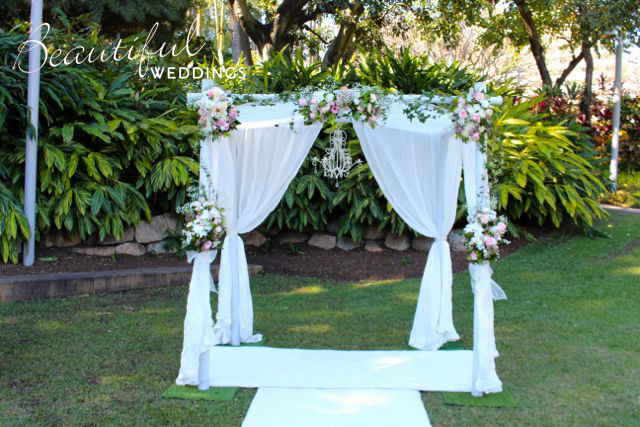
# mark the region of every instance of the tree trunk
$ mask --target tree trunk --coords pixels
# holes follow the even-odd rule
[[[341,58],[348,59],[354,53],[354,35],[356,31],[358,19],[364,11],[363,4],[358,0],[356,0],[350,8],[350,20],[341,24],[338,34],[328,47],[327,51],[323,59],[322,69],[325,69],[337,63]]]
[[[582,103],[581,104],[581,112],[584,116],[584,124],[590,128],[591,128],[591,113],[592,91],[592,84],[594,68],[594,63],[591,51],[591,47],[589,46],[588,42],[584,42],[582,48],[584,53],[586,66],[585,81],[585,85]]]
[[[232,54],[233,60],[237,63],[242,55],[244,56],[244,64],[248,66],[253,65],[250,46],[249,37],[242,27],[237,17],[237,13],[234,7],[230,7],[230,26],[232,34]]]
[[[523,20],[524,25],[527,32],[532,54],[534,57],[543,85],[551,87],[552,85],[552,80],[545,61],[544,54],[544,50],[530,9],[525,0],[514,0],[514,1]]]

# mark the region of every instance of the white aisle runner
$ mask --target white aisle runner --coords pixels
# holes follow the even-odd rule
[[[263,347],[230,347],[214,346],[210,351],[210,382],[212,386],[230,386],[256,388],[264,387],[319,389],[394,389],[434,391],[471,392],[473,353],[467,350],[455,351],[351,351],[287,349]]]
[[[418,390],[325,389],[259,388],[254,398],[243,423],[243,427],[417,427],[431,426]]]

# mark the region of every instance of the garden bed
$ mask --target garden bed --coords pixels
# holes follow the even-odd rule
[[[426,263],[427,252],[413,250],[399,251],[383,249],[379,252],[368,252],[360,248],[349,251],[338,249],[326,250],[302,244],[296,245],[271,245],[269,249],[246,247],[248,263],[262,266],[265,273],[313,277],[336,280],[360,280],[421,277]],[[31,267],[26,267],[21,264],[8,264],[0,265],[0,276],[9,276],[60,273],[93,272],[132,269],[143,269],[188,266],[184,258],[171,254],[133,256],[125,255],[115,255],[111,257],[89,256],[76,253],[69,248],[49,248],[43,247],[38,250],[35,264]],[[466,253],[452,251],[453,272],[467,270]],[[511,254],[527,243],[525,239],[517,239],[510,245],[503,248],[503,255]]]

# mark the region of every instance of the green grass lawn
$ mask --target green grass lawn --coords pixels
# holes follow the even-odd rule
[[[459,407],[444,405],[442,393],[422,394],[433,425],[637,425],[640,415],[640,216],[614,214],[606,227],[612,238],[591,239],[579,236],[561,236],[538,241],[495,265],[495,278],[508,293],[509,301],[496,303],[496,335],[501,356],[497,361],[499,375],[517,402],[518,408]],[[186,287],[33,302],[0,304],[0,425],[198,425],[239,426],[255,391],[243,388],[230,403],[162,399],[160,395],[176,378],[180,356]],[[287,347],[354,349],[405,349],[416,302],[419,280],[351,284],[265,275],[253,279],[256,331],[267,335],[269,345]],[[454,322],[468,347],[472,337],[472,297],[467,273],[455,274],[454,295]]]

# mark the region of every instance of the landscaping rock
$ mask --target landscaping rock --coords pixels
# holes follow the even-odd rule
[[[133,240],[135,236],[135,230],[131,227],[125,230],[122,238],[119,240],[112,236],[109,236],[102,241],[97,241],[96,244],[101,245],[116,245],[122,243],[134,241]]]
[[[177,228],[178,221],[178,217],[176,214],[172,213],[166,213],[162,215],[164,218],[167,225],[167,230],[176,230]]]
[[[336,244],[336,237],[332,235],[324,233],[314,233],[308,243],[311,246],[317,247],[322,249],[329,250],[335,248]]]
[[[257,231],[253,231],[243,236],[243,239],[245,246],[249,246],[260,247],[266,243],[267,239],[261,232]]]
[[[296,232],[285,232],[280,236],[279,241],[280,244],[293,244],[302,243],[308,241],[310,237],[308,234]]]
[[[384,240],[386,235],[385,231],[377,229],[379,228],[375,226],[367,226],[364,233],[364,239],[367,240]]]
[[[72,249],[73,252],[85,255],[96,256],[113,256],[115,253],[115,247],[111,246],[97,246],[93,247],[77,247]]]
[[[269,228],[262,226],[264,227],[260,227],[259,230],[263,235],[271,237],[277,236],[280,232],[276,227]]]
[[[381,252],[384,250],[384,249],[381,243],[377,241],[371,240],[367,240],[365,243],[364,248],[366,251],[374,253]]]
[[[448,237],[448,242],[452,251],[461,252],[466,252],[465,243],[465,239],[462,230],[453,230]]]
[[[54,246],[54,241],[52,236],[50,235],[46,235],[43,239],[42,241],[45,247],[49,248]]]
[[[364,243],[362,241],[358,242],[356,242],[350,238],[342,236],[337,239],[337,247],[345,251],[350,251],[357,248],[361,247]]]
[[[60,248],[64,248],[78,246],[81,242],[80,236],[72,237],[66,236],[61,234],[57,234],[54,239],[53,244],[56,247]]]
[[[118,254],[123,255],[140,256],[146,254],[146,249],[144,245],[138,243],[132,242],[128,242],[120,244],[115,247],[115,253]]]
[[[410,247],[410,239],[409,234],[405,233],[399,236],[395,235],[391,232],[387,234],[385,241],[385,246],[390,249],[398,251],[407,251]]]
[[[177,223],[167,214],[153,216],[151,223],[142,220],[135,229],[135,240],[139,243],[148,243],[160,241],[167,237],[167,231],[170,229],[175,229]]]
[[[174,253],[177,251],[174,249],[168,249],[166,245],[166,241],[162,241],[158,242],[154,242],[146,245],[146,249],[148,253],[155,255],[158,255],[166,253]]]
[[[411,245],[412,249],[419,251],[429,251],[431,246],[433,242],[433,239],[429,237],[425,237],[421,236],[419,237],[414,237]]]
[[[337,235],[339,228],[339,221],[332,221],[328,223],[325,229],[326,232],[335,236],[336,235]]]

